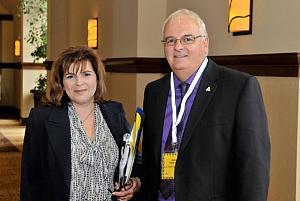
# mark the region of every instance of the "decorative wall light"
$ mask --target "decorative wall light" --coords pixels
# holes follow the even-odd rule
[[[228,32],[234,33],[232,34],[234,35],[242,35],[251,34],[252,32],[252,18],[253,0],[229,0],[229,9],[228,28]]]
[[[21,56],[21,42],[18,38],[16,41],[15,39],[14,46],[14,55],[17,57]]]
[[[98,18],[92,18],[94,19],[89,19],[88,22],[88,47],[90,47],[96,49],[98,48]]]

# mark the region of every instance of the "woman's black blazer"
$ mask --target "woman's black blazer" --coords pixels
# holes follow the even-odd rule
[[[21,188],[20,197],[21,201],[68,201],[70,192],[71,166],[71,158],[70,125],[67,106],[60,107],[54,106],[34,107],[30,113],[26,128],[23,149],[21,173]],[[129,132],[129,126],[126,120],[122,105],[117,102],[107,102],[103,104],[99,104],[102,113],[119,148],[120,149],[123,144],[123,135]],[[117,174],[118,167],[116,171]]]

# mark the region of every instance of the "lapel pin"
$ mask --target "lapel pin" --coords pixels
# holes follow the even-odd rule
[[[211,90],[210,86],[209,85],[206,89],[207,92],[210,92]]]

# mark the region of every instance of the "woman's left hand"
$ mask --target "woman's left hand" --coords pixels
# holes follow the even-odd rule
[[[133,182],[126,185],[125,186],[125,187],[118,191],[115,191],[111,194],[117,197],[117,200],[124,201],[130,200],[133,197],[134,193],[138,192],[140,190],[141,184],[140,179],[137,177],[133,177],[135,178],[130,178],[130,181],[128,182]],[[117,182],[114,188],[119,189],[119,185]]]

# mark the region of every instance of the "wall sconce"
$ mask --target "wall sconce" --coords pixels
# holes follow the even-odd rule
[[[16,41],[15,39],[14,46],[14,54],[16,57],[20,57],[21,55],[21,42],[18,38]]]
[[[252,20],[253,0],[229,0],[229,9],[228,28],[228,32],[230,32],[234,35],[242,35],[251,34],[252,32]]]
[[[89,19],[88,22],[88,47],[95,49],[99,48],[98,47],[98,18],[92,18],[94,19]]]

